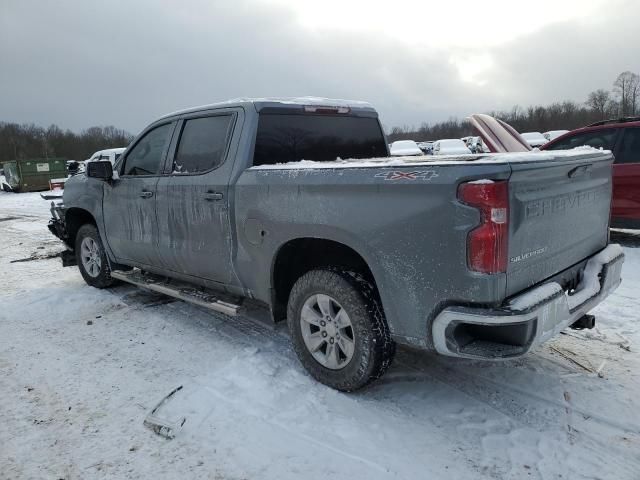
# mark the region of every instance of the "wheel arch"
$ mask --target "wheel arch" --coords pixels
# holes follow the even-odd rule
[[[326,267],[339,267],[356,271],[365,277],[374,287],[378,296],[378,283],[373,272],[364,256],[356,249],[342,242],[326,238],[310,237],[298,237],[287,241],[280,246],[273,258],[271,269],[271,303],[275,322],[282,320],[286,317],[286,308],[290,292],[297,279],[310,270]]]
[[[97,227],[97,222],[95,218],[88,210],[77,207],[71,207],[65,213],[65,226],[67,237],[67,243],[73,250],[75,247],[75,239],[78,231],[83,224],[92,224]]]

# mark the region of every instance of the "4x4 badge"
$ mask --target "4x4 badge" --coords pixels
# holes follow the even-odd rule
[[[439,175],[435,171],[431,170],[425,171],[415,171],[411,172],[395,171],[379,173],[374,176],[378,178],[383,178],[386,180],[414,180],[418,179],[429,180]]]

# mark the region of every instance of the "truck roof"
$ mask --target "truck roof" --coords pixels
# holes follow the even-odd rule
[[[238,98],[216,103],[198,106],[176,111],[160,117],[161,119],[183,114],[219,108],[238,107],[249,107],[253,106],[257,112],[267,108],[299,109],[302,110],[305,106],[328,107],[346,107],[353,111],[368,112],[378,114],[370,103],[356,100],[334,99],[319,97],[307,96],[305,97],[288,97]]]

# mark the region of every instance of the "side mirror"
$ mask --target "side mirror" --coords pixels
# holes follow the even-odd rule
[[[87,177],[95,178],[107,181],[111,180],[113,177],[113,167],[110,161],[92,161],[87,163]]]

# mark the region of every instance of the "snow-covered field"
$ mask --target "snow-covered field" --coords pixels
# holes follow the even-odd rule
[[[628,232],[613,235],[625,248],[624,283],[607,302],[596,310],[597,329],[582,332],[570,331],[521,360],[491,364],[401,351],[389,373],[369,390],[354,394],[341,394],[312,381],[297,362],[282,327],[273,328],[246,318],[232,319],[124,285],[101,291],[86,286],[76,268],[62,268],[59,258],[49,258],[63,248],[47,230],[48,204],[36,194],[0,194],[0,478],[88,479],[103,478],[325,479],[329,478],[530,479],[640,479],[640,297],[640,237]],[[175,387],[184,386],[162,407],[161,414],[170,419],[187,419],[173,440],[160,437],[142,424],[149,411]]]

